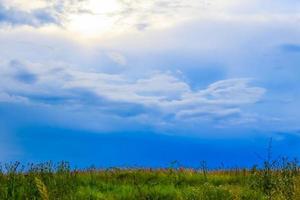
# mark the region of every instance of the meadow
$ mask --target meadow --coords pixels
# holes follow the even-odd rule
[[[50,162],[39,164],[29,164],[25,166],[18,162],[2,165],[0,169],[0,200],[50,200],[54,199],[69,200],[182,200],[293,200],[300,200],[300,179],[299,166],[296,160],[290,160],[283,158],[276,161],[266,161],[260,167],[256,166],[250,169],[239,169],[241,168],[222,170],[224,169],[208,170],[205,162],[201,162],[199,169],[192,169],[176,167],[175,165],[167,168],[153,169],[149,168],[121,168],[99,169],[92,167],[85,169],[77,170],[70,167],[69,163],[63,162],[54,164]]]

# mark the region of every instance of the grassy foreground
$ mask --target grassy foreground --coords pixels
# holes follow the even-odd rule
[[[269,200],[285,199],[290,200],[300,200],[300,181],[299,168],[296,162],[283,159],[279,162],[265,162],[263,167],[259,168],[255,167],[249,170],[243,169],[207,171],[204,163],[200,170],[179,168],[147,169],[120,169],[116,168],[101,170],[92,168],[84,170],[71,170],[69,164],[64,162],[55,165],[50,162],[36,165],[21,166],[20,163],[14,163],[3,165],[0,169],[0,199],[3,200],[9,199],[13,200],[58,199],[70,200],[74,199],[85,200],[167,200],[256,200],[264,199]]]

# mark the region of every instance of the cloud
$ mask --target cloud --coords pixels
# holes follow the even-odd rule
[[[256,103],[260,101],[266,90],[263,88],[250,86],[250,79],[229,79],[216,82],[208,86],[206,89],[188,93],[183,95],[183,97],[181,100],[173,101],[166,107],[171,107],[176,110],[176,117],[180,119],[193,118],[202,118],[200,117],[208,118],[219,119],[223,120],[229,117],[239,118],[244,114],[242,110],[242,106],[247,105],[251,105]]]
[[[54,11],[53,10],[45,9],[36,9],[28,11],[27,11],[12,7],[5,7],[0,1],[0,22],[11,25],[27,25],[37,27],[42,26],[48,24],[58,24],[60,23],[58,17]]]
[[[9,66],[14,73],[14,78],[19,81],[23,83],[30,84],[32,84],[36,82],[38,78],[37,77],[34,73],[31,73],[27,68],[26,70],[26,66],[25,66],[17,60],[12,60],[9,65]]]
[[[183,0],[177,0],[169,1],[171,0],[153,1],[130,1],[118,0],[118,4],[120,5],[120,9],[116,10],[108,15],[116,18],[115,25],[118,26],[122,26],[126,25],[127,28],[131,28],[135,29],[139,31],[143,31],[153,26],[155,27],[168,26],[177,22],[181,21],[185,18],[191,15],[187,14],[187,13],[199,10],[199,4],[201,7],[201,3],[193,0],[181,1]]]
[[[4,92],[0,92],[0,102],[13,103],[27,103],[29,102],[27,98],[25,97],[20,96],[12,95],[9,94]]]
[[[216,107],[217,108],[211,107],[206,107],[202,106],[201,108],[197,108],[190,110],[183,110],[178,112],[176,116],[181,119],[194,118],[208,118],[212,117],[216,119],[219,118],[225,118],[234,116],[238,116],[239,117],[241,113],[241,110],[238,108],[226,108],[224,109]]]
[[[104,1],[98,1],[86,0],[73,1],[75,0],[49,1],[41,0],[28,3],[3,0],[0,3],[0,21],[7,24],[16,25],[27,25],[37,27],[43,26],[49,24],[54,24],[61,25],[64,29],[68,29],[73,17],[86,15],[94,17],[102,16],[107,20],[112,20],[114,25],[110,30],[123,29],[126,31],[131,30],[145,31],[152,27],[156,28],[173,26],[191,19],[199,19],[212,20],[214,19],[235,21],[251,20],[260,21],[273,19],[281,19],[290,20],[293,15],[295,19],[299,10],[299,6],[291,6],[298,2],[286,3],[279,1],[267,1],[263,2],[255,0],[246,0],[242,1],[234,0],[229,0],[225,1],[219,0],[201,0],[203,1],[189,0],[184,1],[182,0],[136,1],[117,0],[112,3],[117,4],[116,9],[105,11],[98,13],[95,5],[108,4]]]
[[[215,102],[218,103],[220,100],[222,103],[229,104],[244,104],[253,103],[257,102],[264,93],[265,93],[265,89],[258,87],[249,87],[249,82],[250,84],[251,79],[243,78],[239,78],[241,79],[235,79],[225,80],[219,81],[210,85],[202,94],[208,98],[206,99],[211,99]]]
[[[166,72],[156,71],[142,78],[133,78],[123,74],[110,74],[99,72],[89,72],[71,68],[64,68],[57,72],[53,66],[42,66],[36,63],[28,63],[25,65],[16,60],[8,62],[8,67],[13,67],[15,71],[9,81],[14,87],[1,87],[3,91],[12,95],[10,96],[4,96],[6,101],[12,100],[16,97],[23,99],[27,99],[32,103],[39,103],[47,105],[64,105],[70,107],[79,106],[83,108],[88,107],[94,107],[100,111],[112,115],[116,115],[124,117],[143,115],[147,115],[151,118],[155,118],[159,117],[163,120],[167,115],[169,119],[179,120],[192,118],[216,120],[222,120],[226,118],[237,118],[243,115],[243,106],[252,105],[261,100],[265,92],[264,88],[252,86],[250,84],[252,80],[244,78],[238,79],[229,79],[215,82],[203,89],[196,90],[191,88],[189,84],[179,78],[174,74],[170,72]]]
[[[156,106],[160,104],[160,102],[173,100],[175,98],[179,98],[183,91],[189,91],[189,87],[186,83],[182,82],[175,77],[169,74],[161,73],[155,73],[150,76],[146,78],[142,78],[135,80],[131,80],[121,75],[112,75],[101,73],[88,73],[75,71],[71,71],[70,74],[72,75],[73,79],[65,83],[64,87],[69,89],[74,88],[79,88],[88,90],[93,92],[98,95],[114,101],[118,101],[125,102],[142,104],[148,106]]]
[[[298,19],[295,13],[284,12],[292,5],[286,6],[279,12],[280,5],[284,4],[277,1],[268,5],[254,1],[228,1],[214,0],[204,4],[194,1],[133,1],[125,2],[121,10],[107,15],[117,20],[116,26],[121,35],[109,38],[103,37],[94,40],[78,37],[64,26],[64,36],[59,32],[40,29],[21,29],[1,30],[1,43],[3,47],[1,51],[0,80],[1,91],[10,97],[23,97],[36,104],[43,104],[55,107],[64,106],[84,110],[90,109],[106,115],[124,118],[141,117],[150,123],[184,122],[192,120],[195,125],[202,119],[231,124],[260,122],[262,115],[272,118],[286,118],[285,122],[277,123],[276,127],[283,126],[291,126],[291,122],[300,117],[293,108],[298,106],[299,94],[298,58],[299,28],[293,23]],[[99,15],[86,8],[83,1],[61,1],[60,5],[54,3],[28,9],[21,7],[5,6],[6,10],[20,11],[39,19],[33,12],[42,8],[52,16],[68,21],[68,16],[80,14]],[[129,32],[130,28],[137,29],[144,32]],[[13,59],[8,61],[5,67],[1,64],[6,59]],[[245,78],[236,79],[236,77],[253,77],[253,80]],[[11,65],[17,60],[19,68]],[[294,103],[284,101],[291,98]],[[42,21],[38,26],[47,24]],[[154,27],[165,27],[159,30]],[[181,70],[181,74],[173,73]]]

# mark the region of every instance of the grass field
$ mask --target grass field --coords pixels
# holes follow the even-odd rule
[[[99,169],[91,168],[84,170],[77,170],[71,169],[68,163],[64,162],[55,165],[50,162],[42,164],[22,166],[19,162],[3,165],[0,174],[0,199],[16,199],[20,200],[33,199],[59,199],[70,200],[74,199],[91,200],[95,199],[104,200],[186,200],[257,200],[264,199],[268,200],[287,199],[291,199],[296,200],[300,199],[300,181],[299,168],[296,161],[290,161],[283,159],[275,162],[265,162],[261,168],[255,167],[251,169],[207,170],[204,163],[200,169],[190,169],[173,167],[158,169],[140,169],[136,168],[124,169],[115,168],[109,169]]]

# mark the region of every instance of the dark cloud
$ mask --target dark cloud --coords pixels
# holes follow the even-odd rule
[[[146,113],[150,114],[154,112],[142,105],[135,103],[119,102],[107,99],[96,94],[95,93],[85,89],[71,89],[66,91],[57,90],[55,95],[53,92],[46,91],[42,94],[29,94],[21,93],[23,94],[16,93],[16,95],[20,95],[25,98],[29,99],[30,101],[35,103],[56,106],[60,105],[65,106],[79,110],[89,108],[98,112],[104,114],[121,117],[132,117],[140,115]]]
[[[48,9],[47,8],[43,9],[37,9],[30,11],[25,11],[15,8],[6,8],[0,1],[0,23],[3,23],[13,25],[27,25],[37,27],[47,24],[59,24],[59,21],[54,10]]]
[[[11,67],[14,73],[13,74],[13,78],[18,81],[23,83],[30,84],[31,84],[35,83],[38,79],[37,75],[29,71],[25,65],[20,62],[16,60],[12,60],[10,63],[10,67]]]
[[[120,102],[114,101],[98,95],[91,91],[84,89],[72,89],[68,91],[70,95],[69,98],[69,102],[75,103],[75,104],[92,106],[100,112],[102,113],[111,114],[122,117],[131,117],[139,115],[147,112],[151,112],[142,105],[135,103]]]

